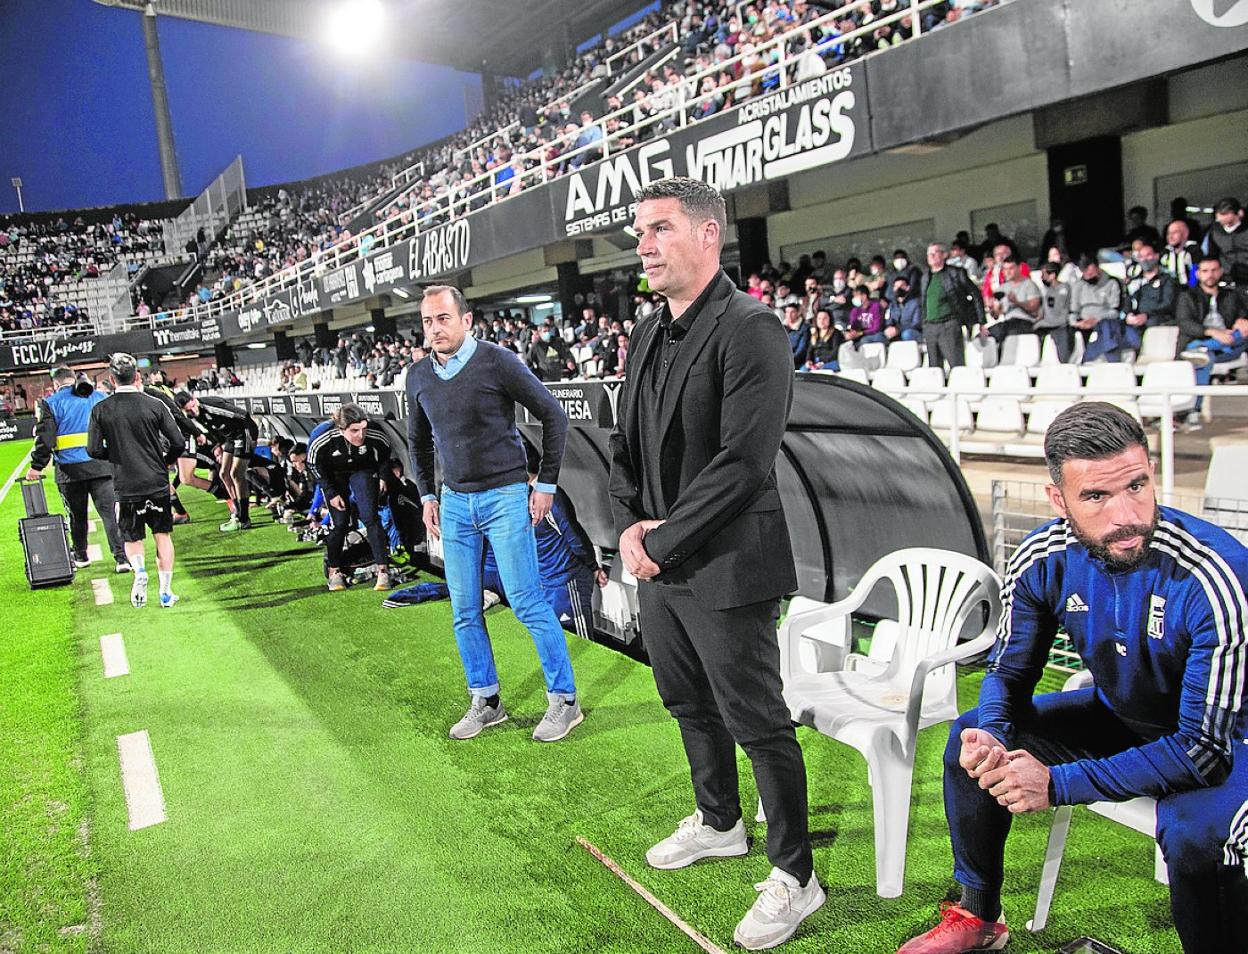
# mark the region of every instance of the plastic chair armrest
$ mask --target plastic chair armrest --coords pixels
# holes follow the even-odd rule
[[[923,659],[917,665],[912,679],[906,714],[906,737],[903,741],[903,748],[908,756],[912,754],[917,734],[927,676],[932,672],[947,665],[972,658],[990,650],[996,641],[995,632],[988,631],[975,638]]]

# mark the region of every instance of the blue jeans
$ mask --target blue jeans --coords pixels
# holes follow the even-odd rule
[[[1195,378],[1197,385],[1209,385],[1211,381],[1213,365],[1217,363],[1226,363],[1235,359],[1248,350],[1248,341],[1239,331],[1232,331],[1233,344],[1226,345],[1213,338],[1195,340],[1189,343],[1184,350],[1206,349],[1210,360],[1209,364],[1195,368]],[[1203,397],[1199,397],[1194,405],[1199,411],[1203,405]]]
[[[529,487],[525,482],[473,493],[459,493],[443,485],[440,516],[446,577],[451,599],[454,632],[471,695],[488,697],[499,692],[499,683],[489,636],[485,626],[482,600],[484,547],[487,539],[497,561],[499,576],[515,615],[532,635],[550,695],[572,699],[576,691],[565,635],[554,611],[543,595],[538,566],[535,539],[528,507]]]

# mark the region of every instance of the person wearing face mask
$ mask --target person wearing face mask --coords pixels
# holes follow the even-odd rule
[[[1119,283],[1101,270],[1095,258],[1085,254],[1079,258],[1080,280],[1073,284],[1070,302],[1072,326],[1088,334],[1088,339],[1083,361],[1089,363],[1100,358],[1110,362],[1119,362],[1124,344],[1123,325],[1121,318],[1122,291]]]
[[[891,268],[887,271],[883,294],[887,302],[892,303],[897,278],[904,278],[908,288],[914,288],[922,276],[918,267],[911,262],[907,252],[902,249],[896,249],[893,254]]]
[[[827,303],[834,326],[844,329],[848,326],[851,303],[851,293],[846,271],[843,267],[834,270],[832,280],[828,290]]]
[[[1142,242],[1138,251],[1137,263],[1139,267],[1139,274],[1129,282],[1127,289],[1128,294],[1125,341],[1127,347],[1139,349],[1144,328],[1174,324],[1177,289],[1174,279],[1161,268],[1156,248],[1151,242]]]
[[[882,256],[872,256],[869,264],[868,273],[862,282],[867,288],[871,297],[877,298],[882,295],[886,280],[886,264]]]
[[[815,315],[824,303],[824,294],[819,281],[812,276],[808,276],[804,281],[804,295],[802,299],[800,308],[803,319],[808,322],[813,322]]]
[[[1061,265],[1056,262],[1046,262],[1042,268],[1041,277],[1043,285],[1042,294],[1042,312],[1034,327],[1034,332],[1042,338],[1048,336],[1053,339],[1059,362],[1069,363],[1073,347],[1073,333],[1069,323],[1070,309],[1069,305],[1070,285],[1060,280]]]
[[[534,336],[527,353],[528,364],[541,381],[558,381],[574,375],[576,370],[576,363],[567,344],[552,325],[543,325]]]
[[[844,336],[858,348],[865,343],[883,342],[887,339],[884,334],[884,318],[882,302],[876,298],[871,298],[866,285],[861,285],[854,289],[848,327]]]
[[[894,279],[890,289],[891,295],[885,317],[884,336],[890,342],[897,340],[922,341],[922,314],[917,297],[913,296],[906,278],[901,274]]]

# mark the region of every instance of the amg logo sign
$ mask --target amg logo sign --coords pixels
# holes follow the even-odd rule
[[[678,175],[699,179],[725,192],[790,176],[794,173],[831,164],[867,150],[870,144],[860,132],[854,109],[865,100],[854,89],[857,67],[845,67],[787,88],[598,163],[567,178],[563,228],[567,236],[622,227],[635,215],[635,196],[656,180]]]

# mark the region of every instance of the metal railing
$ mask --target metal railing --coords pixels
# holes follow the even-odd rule
[[[617,70],[613,67],[613,62],[621,59],[636,49],[665,33],[670,33],[670,40],[674,43],[678,41],[678,24],[673,20],[655,29],[645,36],[613,54],[604,61],[607,69],[607,76],[613,76]],[[628,68],[626,63],[624,69]]]
[[[505,200],[526,184],[546,183],[557,176],[554,166],[564,166],[575,156],[601,153],[603,160],[611,154],[612,144],[629,135],[669,121],[682,127],[694,121],[688,115],[701,103],[728,91],[749,90],[756,80],[763,84],[773,75],[779,90],[787,87],[803,53],[788,55],[787,44],[795,37],[825,23],[832,23],[859,5],[855,0],[777,36],[754,49],[761,57],[774,48],[779,56],[756,73],[746,75],[731,86],[688,98],[644,119],[624,124],[599,141],[563,153],[548,161],[540,148],[517,157],[538,162],[536,167],[522,171],[503,183],[496,182],[497,170],[489,170],[458,185],[456,194],[445,192],[437,198],[446,205],[433,216],[435,226]],[[412,237],[422,230],[414,209],[394,214],[366,230],[268,278],[223,298],[186,307],[171,313],[176,322],[188,321],[236,310],[271,293],[318,275],[334,265],[354,260],[362,237],[373,236],[370,251],[380,250],[390,242]],[[845,43],[910,16],[917,25],[920,12],[938,5],[945,0],[910,0],[909,6],[835,38],[834,43]],[[695,88],[702,78],[716,76],[727,67],[743,61],[745,54],[740,54],[684,79],[687,87]],[[596,122],[606,128],[608,123],[634,113],[631,105],[600,117]],[[150,326],[147,320],[130,319],[132,328]],[[401,223],[393,221],[409,213],[411,220]],[[389,202],[383,211],[388,211],[403,195]],[[557,99],[556,103],[578,94],[578,90]]]
[[[8,344],[18,344],[39,341],[89,336],[97,333],[96,325],[92,321],[88,320],[67,324],[46,325],[25,329],[0,330],[0,340]]]
[[[246,189],[242,158],[239,154],[191,203],[181,214],[165,223],[164,236],[166,254],[181,249],[203,229],[207,236],[213,238],[226,227],[237,213],[247,207]]]

